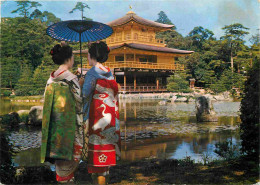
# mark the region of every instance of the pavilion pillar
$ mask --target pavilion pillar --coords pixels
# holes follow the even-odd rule
[[[124,72],[124,90],[126,90],[126,74]]]
[[[159,90],[159,78],[157,76],[156,81],[157,90]]]
[[[134,91],[136,91],[136,74],[134,74]]]

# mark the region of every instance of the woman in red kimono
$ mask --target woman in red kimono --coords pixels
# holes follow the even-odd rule
[[[104,42],[92,43],[88,51],[88,59],[90,66],[93,66],[88,72],[85,78],[82,91],[83,97],[83,116],[84,122],[88,122],[88,167],[88,172],[92,174],[93,183],[98,184],[108,184],[109,167],[116,165],[116,159],[120,157],[120,131],[119,124],[118,101],[118,86],[109,68],[104,66],[103,63],[108,59],[109,47]]]

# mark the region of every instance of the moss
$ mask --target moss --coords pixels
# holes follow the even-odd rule
[[[29,120],[29,113],[24,113],[20,115],[20,121],[26,123],[27,124]]]

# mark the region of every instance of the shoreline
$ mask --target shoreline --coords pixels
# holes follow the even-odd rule
[[[231,97],[229,93],[212,94],[198,93],[140,93],[138,94],[119,94],[119,99],[122,100],[141,100],[145,99],[162,100],[170,100],[173,98],[177,99],[182,102],[187,102],[194,101],[196,97],[203,96],[205,96],[215,101],[232,101],[235,99]],[[31,102],[33,103],[38,102],[43,103],[44,99],[43,95],[38,95],[40,96],[23,96],[7,97],[3,97],[0,99],[6,100],[10,99],[10,102]]]

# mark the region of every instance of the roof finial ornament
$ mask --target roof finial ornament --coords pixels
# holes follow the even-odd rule
[[[132,7],[133,6],[129,5],[130,11],[126,14],[134,14],[136,13],[132,11]]]

